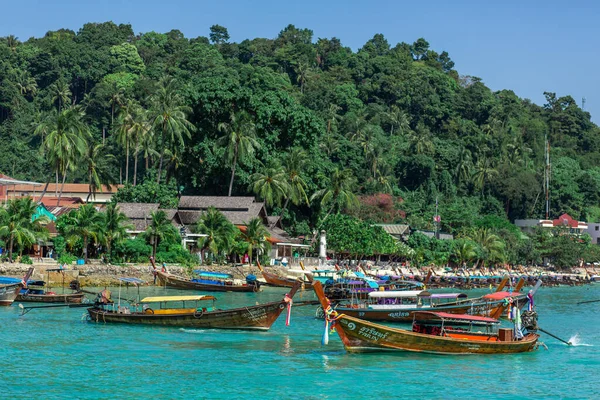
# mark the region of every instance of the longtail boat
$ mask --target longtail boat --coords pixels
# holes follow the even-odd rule
[[[326,313],[327,322],[325,327],[324,344],[328,342],[329,323],[333,325],[345,348],[349,352],[390,351],[400,351],[419,352],[439,354],[503,354],[527,352],[535,349],[540,335],[529,332],[524,335],[513,335],[512,329],[500,330],[496,333],[486,333],[474,332],[472,328],[497,324],[497,320],[490,318],[466,315],[460,315],[432,312],[418,312],[413,319],[413,330],[398,329],[370,322],[343,314],[339,314],[331,308],[330,302],[325,296],[321,286],[319,282],[315,286],[315,291]],[[537,329],[536,325],[525,328]]]
[[[44,288],[47,284],[43,281],[27,281],[27,287],[20,290],[15,301],[20,302],[58,303],[82,303],[85,295],[80,289],[79,283],[76,279],[72,281],[69,286],[73,293],[64,293],[64,289],[65,283],[64,279],[66,270],[59,268],[52,269],[47,269],[48,277],[48,282],[50,272],[61,272],[63,280],[62,284],[63,288],[63,293],[58,293],[51,291],[48,287]]]
[[[228,274],[196,270],[197,277],[190,279],[173,274],[165,270],[158,270],[155,265],[152,257],[153,273],[158,280],[161,286],[166,286],[181,289],[216,292],[258,292],[260,289],[260,284],[253,275],[246,277],[246,282],[235,280],[232,275]]]
[[[278,287],[293,287],[297,283],[298,279],[282,277],[276,274],[265,271],[265,270],[259,262],[256,263],[267,284]],[[307,274],[307,280],[303,281],[305,289],[312,289],[312,278],[310,274]]]
[[[149,297],[142,299],[139,303],[134,305],[134,309],[119,306],[115,309],[114,304],[98,304],[88,309],[89,316],[92,321],[100,323],[116,323],[153,325],[195,328],[252,330],[268,330],[287,306],[289,313],[293,296],[301,286],[299,280],[293,288],[279,301],[225,310],[217,309],[207,306],[201,306],[201,302],[212,300],[214,305],[215,297],[207,295],[183,296],[171,296]],[[173,307],[172,303],[180,303],[182,307]],[[143,305],[142,309],[138,311],[138,305]]]
[[[0,306],[11,306],[18,294],[22,287],[26,287],[26,283],[32,275],[34,269],[30,267],[28,271],[22,280],[16,278],[4,277],[0,277]]]
[[[505,309],[514,307],[523,308],[528,302],[526,295],[518,292],[499,291],[476,298],[468,298],[464,293],[446,293],[434,294],[427,291],[385,291],[369,292],[368,300],[348,303],[337,303],[334,308],[339,312],[351,317],[360,318],[370,321],[405,322],[411,322],[416,312],[423,311],[429,311],[444,312],[454,314],[466,314],[480,316],[488,316],[499,319]],[[316,317],[323,317],[322,309],[317,309]],[[520,282],[515,289],[520,289],[524,282]]]

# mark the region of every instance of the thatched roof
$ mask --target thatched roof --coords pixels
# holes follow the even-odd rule
[[[204,212],[210,207],[214,207],[223,213],[228,220],[235,225],[242,225],[247,224],[252,218],[260,217],[266,225],[268,223],[266,210],[263,202],[255,202],[254,197],[199,196],[182,196],[180,200],[178,212],[179,217],[182,223],[186,225],[195,224]]]

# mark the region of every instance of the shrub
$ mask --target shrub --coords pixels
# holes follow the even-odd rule
[[[33,262],[29,255],[23,255],[21,258],[21,263],[25,264],[29,264],[29,265],[33,264]]]

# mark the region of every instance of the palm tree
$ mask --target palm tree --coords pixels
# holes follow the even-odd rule
[[[56,194],[58,198],[57,206],[59,204],[68,170],[74,170],[79,160],[85,154],[87,147],[87,140],[90,135],[88,126],[83,121],[84,114],[79,106],[75,106],[58,113],[54,114],[55,118],[50,118],[44,119],[38,129],[40,131],[47,132],[44,142],[44,147],[47,151],[47,157],[55,172],[56,176],[56,185],[58,188],[58,182],[59,174],[62,174],[62,185],[60,191],[60,195]]]
[[[49,220],[44,216],[40,216],[34,220],[32,220],[38,206],[29,196],[22,198],[8,200],[4,207],[0,209],[0,236],[8,240],[9,259],[12,263],[12,256],[15,243],[21,248],[25,246],[33,245],[39,239],[47,238],[47,232],[44,226]]]
[[[331,103],[327,111],[327,134],[331,133],[331,128],[337,125],[337,122],[341,120],[342,116],[337,113],[343,108],[333,103]]]
[[[463,182],[467,182],[471,174],[472,165],[471,158],[471,152],[467,149],[465,147],[461,147],[456,165],[455,172],[455,177],[457,186],[458,185]]]
[[[468,262],[474,259],[477,256],[473,242],[469,240],[462,239],[455,241],[453,250],[453,254],[456,258],[460,266],[464,266],[464,263]]]
[[[6,37],[6,43],[8,48],[13,52],[15,52],[17,47],[20,43],[20,42],[17,37],[13,35],[10,35]]]
[[[114,155],[106,153],[106,146],[100,143],[101,144],[92,145],[87,149],[87,153],[85,156],[85,162],[87,166],[89,191],[86,200],[87,203],[92,196],[94,199],[98,190],[103,191],[103,185],[105,185],[109,191],[115,180],[111,172],[110,166],[116,159]]]
[[[299,62],[294,68],[294,73],[295,71],[297,77],[297,81],[300,85],[301,93],[303,93],[304,89],[307,79],[310,74],[311,69],[309,64],[305,62]]]
[[[425,127],[419,126],[416,131],[412,132],[409,136],[410,148],[413,153],[420,154],[432,152],[434,147],[433,143],[431,140],[431,133]]]
[[[88,256],[88,247],[90,238],[94,244],[101,239],[103,232],[103,225],[104,219],[102,214],[98,212],[93,204],[87,204],[79,207],[79,209],[71,211],[68,215],[64,225],[64,233],[68,242],[73,243],[80,238],[83,240],[83,252],[84,258],[87,262]]]
[[[475,166],[472,178],[474,183],[476,187],[480,188],[482,197],[484,195],[484,191],[485,185],[490,177],[498,174],[497,170],[493,168],[490,158],[480,158],[475,165]]]
[[[120,109],[117,123],[118,127],[117,134],[117,142],[124,147],[126,152],[126,174],[125,181],[127,184],[129,177],[129,169],[130,147],[132,146],[134,150],[134,187],[136,182],[137,169],[137,165],[140,143],[143,140],[147,140],[146,136],[151,130],[151,125],[148,119],[147,112],[139,104],[134,101],[129,101],[126,106]]]
[[[152,105],[151,120],[155,129],[160,132],[161,138],[161,146],[160,159],[156,182],[160,184],[161,175],[163,166],[164,153],[168,145],[169,147],[184,146],[184,136],[191,139],[191,132],[195,130],[194,125],[187,120],[187,114],[191,113],[191,108],[186,105],[183,98],[176,92],[176,82],[173,78],[165,77],[160,80],[158,89],[151,99]]]
[[[267,207],[271,207],[274,205],[280,205],[287,192],[289,192],[289,187],[285,170],[278,163],[271,163],[261,171],[256,173],[251,176],[252,182],[252,190],[260,199],[264,200]]]
[[[218,255],[225,251],[229,251],[233,245],[234,239],[237,229],[220,211],[213,207],[209,207],[205,213],[200,218],[195,229],[196,233],[208,235],[198,239],[198,244],[201,248],[203,261],[205,258],[204,252],[208,250],[214,255]]]
[[[252,263],[253,257],[253,251],[256,250],[262,252],[266,250],[268,245],[266,238],[269,237],[269,233],[263,222],[260,218],[257,217],[252,219],[246,224],[245,229],[242,233],[242,239],[247,245],[248,253],[250,258],[250,262]]]
[[[115,83],[113,83],[111,87],[111,91],[109,103],[111,106],[111,129],[114,124],[114,120],[115,108],[122,105],[124,101],[124,90]]]
[[[387,120],[390,125],[390,136],[394,135],[394,128],[397,127],[401,134],[409,130],[410,128],[409,121],[407,116],[405,112],[401,110],[398,106],[394,105],[390,109],[390,111],[385,114]]]
[[[307,205],[309,204],[308,198],[306,193],[307,185],[302,176],[302,174],[308,162],[308,158],[306,152],[300,148],[294,148],[288,152],[284,159],[284,171],[286,176],[288,187],[285,196],[285,202],[281,214],[283,217],[288,206],[290,199],[293,204],[297,206],[303,203]]]
[[[484,266],[486,260],[494,261],[502,258],[505,245],[500,237],[487,228],[480,228],[472,231],[468,238],[478,244],[481,250],[483,257],[484,264],[481,265]]]
[[[65,104],[69,103],[71,98],[72,93],[69,88],[68,84],[61,80],[56,80],[50,87],[50,92],[52,95],[52,102],[57,104],[57,111],[60,112]]]
[[[331,175],[330,183],[327,187],[316,192],[311,197],[311,202],[319,198],[321,207],[330,207],[325,217],[321,222],[322,224],[335,208],[339,210],[346,208],[350,208],[358,204],[358,200],[356,196],[351,190],[355,179],[351,170],[347,169],[341,170],[337,167]]]
[[[166,213],[162,210],[158,210],[151,213],[151,220],[143,235],[153,248],[152,256],[155,257],[157,248],[159,243],[164,240],[177,240],[177,233],[170,221],[168,219]]]
[[[37,83],[35,79],[25,70],[15,70],[15,77],[14,75],[15,84],[18,89],[20,94],[24,96],[28,94],[34,95],[37,91]]]
[[[116,203],[109,203],[102,214],[103,218],[102,224],[103,232],[102,239],[106,246],[106,251],[108,259],[110,260],[112,244],[126,239],[129,235],[127,231],[133,229],[133,225],[129,224],[129,221],[125,214],[120,209]]]
[[[231,196],[233,184],[236,168],[238,161],[242,162],[253,157],[256,149],[261,147],[255,137],[255,125],[250,115],[244,111],[231,114],[230,122],[222,122],[218,124],[218,130],[226,134],[219,139],[218,144],[226,147],[226,158],[231,167],[231,175],[229,187],[228,196]]]

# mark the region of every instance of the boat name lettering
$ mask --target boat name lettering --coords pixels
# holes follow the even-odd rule
[[[388,333],[385,333],[381,332],[369,327],[361,327],[358,333],[360,335],[368,339],[377,341],[381,339],[385,339],[388,335]]]
[[[392,312],[394,313],[389,313],[388,315],[393,318],[400,318],[407,317],[409,316],[409,312]]]
[[[259,309],[252,311],[248,310],[248,312],[243,314],[243,317],[248,318],[253,321],[257,321],[260,320],[265,319],[267,315],[265,310],[263,309]]]

